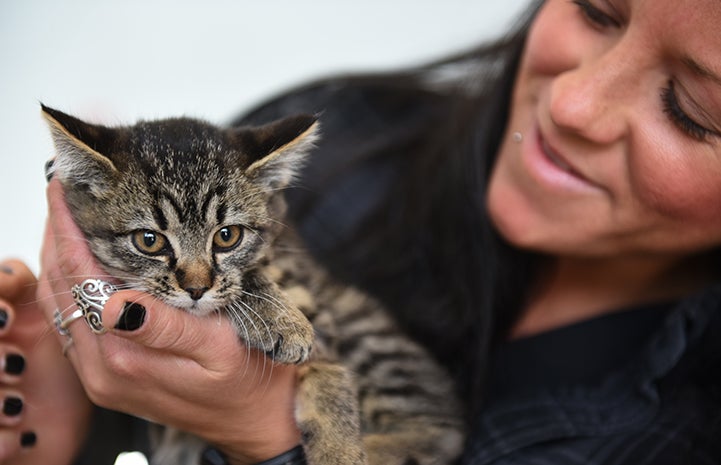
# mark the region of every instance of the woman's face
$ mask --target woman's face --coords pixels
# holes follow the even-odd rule
[[[685,254],[721,244],[721,32],[721,0],[547,0],[531,28],[514,91],[509,124],[489,186],[488,206],[493,221],[504,237],[518,246],[552,254],[587,256],[610,256],[624,254]],[[522,133],[520,143],[512,134]]]

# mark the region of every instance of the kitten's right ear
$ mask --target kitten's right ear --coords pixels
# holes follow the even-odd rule
[[[41,104],[42,113],[49,125],[57,154],[48,176],[57,177],[63,185],[84,186],[96,197],[102,197],[108,190],[117,171],[116,167],[109,158],[100,152],[109,148],[114,141],[116,136],[115,130],[103,126],[90,124],[64,113]]]
[[[315,144],[319,136],[319,124],[317,116],[305,114],[297,114],[260,126],[247,128],[239,127],[231,130],[239,149],[249,157],[250,163],[245,174],[261,185],[272,191],[286,187],[299,171],[306,157]]]

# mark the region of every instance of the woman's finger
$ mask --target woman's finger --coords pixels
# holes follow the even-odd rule
[[[119,291],[110,297],[103,312],[103,323],[113,334],[154,350],[192,359],[200,365],[215,368],[213,363],[224,363],[228,358],[212,348],[235,352],[243,359],[247,354],[247,350],[240,340],[235,330],[226,318],[217,313],[204,317],[200,317],[170,306],[147,294],[135,291]]]
[[[25,370],[25,358],[22,354],[22,352],[17,346],[10,344],[2,344],[0,347],[0,382],[1,382],[7,385],[13,385],[20,382],[20,377]]]
[[[21,435],[17,430],[11,429],[0,429],[0,463],[7,463],[8,460],[17,456],[21,449]]]
[[[65,203],[62,187],[57,180],[51,180],[47,187],[48,218],[41,257],[41,267],[42,271],[38,293],[38,300],[43,310],[46,320],[56,329],[55,323],[56,315],[60,315],[62,320],[66,320],[68,335],[59,335],[60,341],[73,364],[80,372],[96,369],[101,362],[98,352],[98,342],[95,334],[90,331],[83,319],[69,320],[78,307],[71,294],[72,285],[81,284],[86,278],[99,278],[108,279],[105,273],[98,265],[88,247],[87,242],[75,224]],[[83,347],[82,351],[75,350],[75,346]]]
[[[12,306],[6,301],[0,298],[0,337],[9,332],[12,325],[12,321],[14,320],[14,311]]]
[[[73,279],[79,282],[87,278],[107,278],[107,274],[100,268],[88,247],[87,241],[75,223],[66,204],[61,185],[58,180],[51,180],[47,189],[48,215],[48,223],[52,237],[46,237],[46,241],[51,239],[54,243],[54,250],[55,260],[63,276],[69,279]]]
[[[21,422],[24,405],[23,395],[18,390],[9,388],[0,389],[0,427],[8,427],[17,426]]]
[[[34,286],[36,282],[36,278],[32,272],[22,261],[14,259],[10,259],[0,262],[0,298],[8,300],[17,300],[26,294],[30,294],[34,292]]]

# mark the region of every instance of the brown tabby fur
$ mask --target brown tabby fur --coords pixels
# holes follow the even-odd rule
[[[199,316],[224,310],[245,343],[268,354],[277,363],[300,363],[296,415],[309,465],[353,464],[394,465],[452,464],[460,451],[463,435],[458,404],[450,378],[422,348],[404,336],[380,305],[364,293],[335,281],[304,252],[292,229],[282,223],[284,206],[280,192],[291,181],[317,137],[318,122],[313,116],[298,115],[258,128],[219,128],[197,120],[184,118],[145,122],[118,128],[91,125],[43,105],[43,114],[49,122],[58,154],[51,171],[63,184],[71,211],[97,259],[111,275],[125,282],[126,287],[140,289]],[[198,440],[168,429],[152,462],[158,464],[198,464]],[[231,248],[216,247],[212,239],[230,226],[239,226],[243,237]],[[146,246],[162,244],[166,245],[150,253]]]

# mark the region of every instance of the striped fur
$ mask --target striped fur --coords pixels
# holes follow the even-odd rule
[[[58,153],[52,172],[63,184],[72,214],[104,268],[131,287],[147,291],[175,306],[203,316],[222,307],[245,343],[268,354],[277,363],[300,363],[296,415],[309,464],[436,465],[452,464],[462,448],[463,434],[460,410],[449,375],[419,346],[405,336],[381,305],[364,293],[336,281],[311,259],[283,219],[284,206],[279,191],[291,181],[318,134],[314,116],[296,116],[259,128],[224,129],[186,118],[149,122],[121,128],[92,125],[44,106]],[[154,465],[196,464],[203,443],[168,428],[159,436]]]

